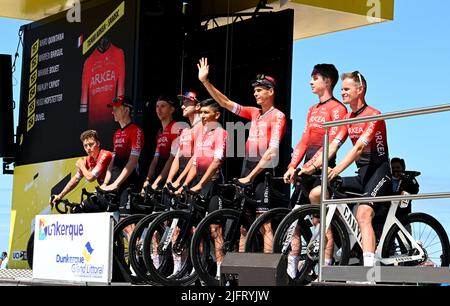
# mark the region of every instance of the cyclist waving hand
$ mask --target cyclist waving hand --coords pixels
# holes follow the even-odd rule
[[[262,75],[258,75],[256,80],[252,84],[254,91],[254,95],[256,102],[259,107],[250,107],[244,106],[232,101],[211,84],[208,79],[209,69],[207,58],[202,58],[197,65],[198,69],[198,77],[210,95],[223,107],[241,117],[251,120],[249,135],[246,142],[245,155],[242,169],[240,183],[248,183],[252,182],[255,192],[255,197],[258,202],[256,209],[256,214],[259,215],[269,210],[271,201],[267,197],[267,190],[268,186],[265,186],[265,177],[263,173],[267,171],[272,171],[277,166],[279,159],[279,144],[285,132],[286,119],[284,113],[274,107],[275,97],[275,89],[276,83],[273,77]],[[266,241],[271,241],[272,230],[269,222],[264,228]],[[270,244],[265,251],[269,252],[272,249]]]

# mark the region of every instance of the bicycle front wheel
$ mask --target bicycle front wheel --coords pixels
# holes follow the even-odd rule
[[[382,249],[382,258],[389,258],[394,257],[398,258],[397,265],[408,266],[427,266],[442,267],[449,266],[449,240],[445,230],[439,222],[431,216],[423,213],[412,213],[399,220],[408,231],[416,242],[421,246],[425,253],[422,259],[414,261],[402,261],[402,257],[416,255],[418,254],[418,250],[412,246],[410,242],[402,232],[398,226],[394,224],[389,231],[383,244]]]
[[[114,260],[114,270],[121,271],[122,277],[132,279],[132,272],[130,268],[130,258],[129,245],[130,237],[135,226],[145,215],[141,214],[136,215],[132,215],[125,218],[115,225],[114,229],[113,240],[113,253],[116,260]],[[127,276],[123,275],[125,272]]]
[[[175,286],[186,286],[192,284],[198,277],[194,270],[192,272],[192,265],[189,256],[189,250],[193,229],[191,220],[192,216],[188,211],[177,210],[163,213],[154,220],[150,225],[145,235],[143,248],[144,252],[144,261],[149,273],[159,284]]]
[[[281,221],[289,214],[291,210],[287,208],[280,207],[272,209],[259,216],[253,223],[250,228],[247,234],[245,248],[245,252],[256,252],[260,253],[264,252],[264,243],[267,249],[267,244],[270,244],[270,248],[272,248],[273,242],[273,234],[271,236],[272,239],[268,239],[266,233],[266,241],[264,241],[264,233],[263,228],[264,224],[270,222],[272,233],[276,233],[275,232]]]
[[[240,212],[230,209],[224,209],[215,211],[208,215],[199,223],[193,236],[190,251],[192,263],[201,280],[211,286],[220,286],[220,280],[217,262],[221,263],[227,252],[238,252],[240,248],[240,231],[242,226],[244,231],[248,231],[250,224],[243,216],[240,221]],[[242,249],[245,247],[242,241]]]
[[[155,218],[161,214],[161,212],[156,212],[142,218],[136,225],[135,229],[134,229],[129,242],[129,259],[132,267],[137,276],[148,283],[154,285],[158,283],[150,276],[144,262],[143,251],[143,245],[145,234],[149,225]]]
[[[317,275],[317,267],[319,255],[319,228],[317,218],[320,218],[320,207],[317,205],[304,205],[288,214],[280,224],[275,234],[274,238],[273,253],[285,253],[288,267],[293,264],[289,262],[289,256],[298,256],[298,263],[295,262],[294,272],[289,275],[289,283],[293,285],[303,285],[312,281]],[[333,236],[334,243],[333,248],[333,265],[344,265],[348,264],[350,250],[348,233],[342,220],[336,215],[330,225]],[[296,246],[294,251],[291,247]]]

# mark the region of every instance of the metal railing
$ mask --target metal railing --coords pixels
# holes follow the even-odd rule
[[[327,280],[351,280],[359,281],[364,280],[362,276],[366,274],[369,267],[344,267],[328,266],[324,268],[325,236],[326,213],[326,205],[331,204],[358,203],[378,202],[395,201],[407,199],[408,200],[427,199],[450,198],[450,192],[402,195],[371,197],[336,199],[328,199],[328,193],[327,189],[328,183],[327,171],[322,171],[322,189],[320,207],[320,220],[321,224],[320,231],[319,282],[323,281],[324,269],[327,273]],[[436,106],[386,113],[377,115],[354,118],[326,122],[321,126],[326,129],[323,139],[322,165],[322,169],[328,169],[329,140],[329,136],[328,132],[330,127],[340,126],[349,124],[383,120],[421,115],[441,112],[450,111],[450,104],[446,104]],[[376,281],[403,282],[410,281],[417,282],[417,267],[378,267],[380,271],[384,271],[384,275],[388,276],[385,280],[380,278]],[[429,271],[432,269],[439,272],[424,273],[425,279],[420,280],[422,283],[427,281],[434,283],[445,281],[450,282],[450,268],[440,268],[422,267],[420,271]],[[444,279],[441,277],[442,269],[446,271]],[[396,269],[395,273],[388,273],[389,270]],[[398,268],[403,273],[398,273]]]

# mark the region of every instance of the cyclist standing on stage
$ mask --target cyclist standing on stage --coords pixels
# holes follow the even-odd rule
[[[120,127],[114,134],[113,143],[114,148],[112,161],[109,166],[104,182],[101,188],[106,191],[110,191],[117,190],[120,197],[120,206],[123,210],[127,202],[127,194],[126,189],[131,186],[136,191],[138,180],[138,160],[144,144],[144,135],[142,130],[139,126],[132,122],[131,115],[133,107],[131,99],[126,96],[118,96],[107,106],[112,108],[112,112],[115,121],[119,123]]]
[[[330,121],[343,119],[347,113],[346,107],[333,96],[333,91],[339,77],[338,72],[334,65],[330,64],[316,64],[312,70],[310,83],[312,92],[318,96],[319,102],[311,107],[308,111],[305,127],[302,136],[295,149],[290,163],[288,169],[284,175],[284,181],[293,183],[293,175],[297,166],[305,157],[305,162],[300,171],[299,176],[303,173],[320,175],[320,169],[322,165],[323,137],[326,131],[322,127],[322,123]],[[299,252],[300,243],[298,232],[295,230],[291,246],[291,251],[288,257],[288,274],[293,278],[295,278],[298,263],[300,259]],[[340,145],[345,141],[347,133],[345,126],[340,127],[334,127],[329,131],[330,141],[338,144],[329,153],[329,166],[335,167],[335,154]],[[303,181],[303,190],[310,190],[317,186],[320,186],[320,178]],[[311,193],[305,195],[303,202],[316,204],[320,204],[320,194]],[[330,260],[332,254],[326,254],[326,262]]]
[[[384,120],[375,121],[351,124],[347,125],[348,135],[353,144],[352,149],[345,156],[342,161],[328,171],[328,176],[330,180],[341,174],[351,163],[355,161],[358,168],[358,175],[354,177],[344,177],[342,184],[343,188],[350,188],[355,191],[359,191],[372,197],[392,194],[391,175],[388,151],[386,125]],[[365,78],[357,71],[350,73],[346,73],[341,76],[342,82],[342,96],[344,104],[349,104],[352,112],[347,114],[346,118],[352,118],[377,115],[381,112],[366,104],[365,97],[367,89],[367,84]],[[362,242],[364,266],[375,266],[375,249],[376,245],[375,234],[372,223],[374,216],[386,215],[389,206],[381,203],[362,203],[357,206],[356,214],[356,218],[360,228]]]
[[[211,84],[208,79],[209,69],[207,58],[202,58],[197,65],[199,71],[197,76],[211,96],[223,107],[241,117],[251,120],[251,124],[248,138],[246,144],[245,154],[240,181],[242,183],[252,183],[255,191],[255,197],[258,203],[256,209],[257,216],[269,210],[271,201],[267,198],[268,192],[268,186],[265,186],[265,177],[264,172],[273,170],[277,166],[279,159],[279,145],[285,132],[286,119],[284,113],[274,107],[276,82],[272,76],[258,75],[256,80],[252,84],[254,91],[254,95],[256,102],[261,108],[244,106],[232,101]],[[264,237],[264,252],[271,252],[273,234],[270,222],[263,225]],[[242,227],[241,230],[240,251],[243,251],[246,232]]]
[[[52,203],[55,204],[59,201],[64,198],[65,195],[75,188],[83,177],[85,177],[87,181],[91,182],[97,180],[98,184],[102,184],[106,175],[107,169],[112,159],[112,154],[108,151],[100,148],[100,140],[96,131],[94,130],[87,130],[80,135],[80,139],[83,145],[84,150],[86,151],[87,157],[78,159],[76,163],[77,171],[75,177],[74,175],[61,192],[53,197]]]
[[[200,104],[194,92],[186,92],[185,94],[177,96],[182,104],[183,117],[188,118],[189,119],[190,127],[183,129],[178,139],[178,150],[172,164],[167,178],[166,183],[172,183],[176,187],[180,186],[185,178],[192,164],[192,158],[194,151],[194,146],[195,136],[201,132],[202,122],[201,124],[200,108]]]
[[[162,126],[158,132],[156,138],[156,147],[154,156],[151,163],[143,186],[144,188],[151,183],[152,189],[156,189],[164,184],[177,151],[176,141],[175,140],[179,134],[179,129],[175,120],[173,120],[173,114],[175,111],[175,103],[169,98],[163,95],[158,97],[156,104],[156,112]]]

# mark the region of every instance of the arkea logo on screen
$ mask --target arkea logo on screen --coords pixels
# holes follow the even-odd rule
[[[69,237],[72,241],[75,237],[79,237],[83,236],[84,232],[83,224],[61,224],[57,221],[48,225],[46,219],[39,219],[39,240],[43,240],[47,238],[54,237]]]

